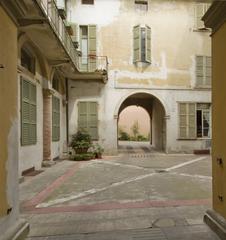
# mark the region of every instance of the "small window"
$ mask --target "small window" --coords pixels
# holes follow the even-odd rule
[[[140,62],[147,63],[151,63],[151,28],[147,26],[143,27],[139,26],[135,26],[133,29],[133,59],[134,63]]]
[[[94,4],[94,0],[82,0],[82,4],[93,5]]]
[[[135,0],[135,10],[144,12],[148,11],[148,1],[146,0],[147,1],[143,0]]]
[[[30,72],[34,74],[35,74],[35,59],[29,52],[27,49],[22,48],[21,51],[21,65],[25,68]]]

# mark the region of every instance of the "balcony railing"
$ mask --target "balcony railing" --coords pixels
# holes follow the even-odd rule
[[[59,14],[57,5],[56,4],[55,0],[36,0],[48,19],[51,26],[55,32],[59,40],[60,40],[64,47],[71,60],[76,68],[79,69],[79,58],[78,53],[75,48],[70,35],[69,34],[66,28],[66,26],[62,18]]]
[[[107,74],[108,70],[108,60],[107,56],[100,56],[91,55],[87,56],[80,56],[79,59],[79,70],[82,72],[98,72],[103,74]]]

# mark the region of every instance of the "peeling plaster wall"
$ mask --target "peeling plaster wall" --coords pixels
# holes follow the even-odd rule
[[[200,32],[194,30],[195,22],[195,12],[194,10],[195,2],[191,1],[187,1],[155,0],[149,1],[149,11],[146,13],[134,11],[134,1],[120,0],[111,0],[107,1],[99,0],[95,0],[95,5],[81,5],[80,0],[68,0],[68,20],[80,25],[93,24],[97,24],[97,56],[107,56],[109,61],[109,79],[101,94],[101,95],[94,94],[100,86],[97,84],[85,94],[85,98],[97,99],[105,110],[102,114],[99,127],[100,131],[104,134],[100,137],[104,145],[107,152],[116,152],[117,148],[117,112],[115,111],[122,99],[136,92],[146,92],[157,97],[161,101],[165,104],[167,118],[166,123],[166,138],[162,140],[166,147],[166,152],[190,152],[196,149],[201,149],[205,148],[210,140],[178,141],[178,101],[195,102],[211,102],[211,89],[197,89],[195,86],[195,55],[202,55],[211,56],[211,46],[210,31]],[[133,64],[133,27],[137,25],[144,25],[147,24],[151,29],[152,33],[151,42],[151,46],[152,64]],[[74,82],[74,89],[70,90],[72,95],[77,97],[70,99],[70,105],[75,106],[78,100],[83,98],[81,94],[77,92],[76,87],[82,88],[86,88],[86,84],[81,82]],[[75,132],[77,127],[77,110],[74,106],[69,109],[71,114],[70,127],[71,131]]]
[[[14,226],[19,218],[18,207],[18,181],[16,181],[18,173],[18,125],[17,102],[18,89],[17,80],[17,29],[15,25],[2,8],[0,6],[0,55],[1,57],[0,62],[5,67],[0,69],[0,77],[1,81],[0,92],[0,124],[1,128],[0,141],[0,210],[0,231],[2,234],[7,232],[10,228]],[[11,212],[7,215],[7,209],[12,208]]]

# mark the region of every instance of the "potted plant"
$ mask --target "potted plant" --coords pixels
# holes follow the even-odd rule
[[[93,153],[96,159],[97,158],[102,158],[102,154],[104,151],[104,149],[97,143],[92,146],[92,150],[91,150]]]
[[[86,132],[78,131],[76,134],[72,135],[72,139],[70,145],[75,152],[76,154],[87,153],[88,149],[92,146],[91,136],[87,133]]]

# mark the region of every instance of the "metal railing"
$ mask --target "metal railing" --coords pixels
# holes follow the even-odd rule
[[[78,53],[68,32],[66,28],[65,22],[59,14],[57,5],[56,4],[55,0],[36,0],[48,19],[51,26],[55,32],[57,36],[62,43],[68,55],[70,56],[71,60],[76,68],[79,69],[79,57]]]
[[[91,55],[87,56],[80,56],[79,59],[79,68],[81,72],[99,72],[103,74],[107,74],[108,70],[108,60],[107,56],[102,56]]]

